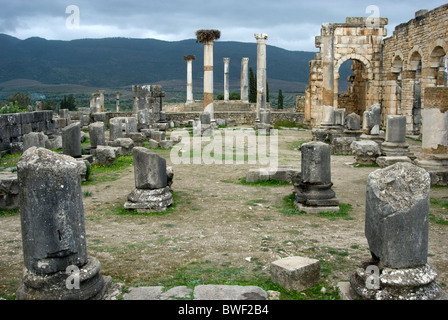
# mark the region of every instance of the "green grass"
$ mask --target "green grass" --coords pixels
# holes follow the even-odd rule
[[[431,196],[430,201],[431,206],[439,208],[446,211],[441,214],[436,215],[432,213],[429,214],[429,218],[431,222],[442,225],[448,225],[448,200],[442,200],[444,199],[448,199],[448,197],[444,197],[440,200],[432,197]]]
[[[259,186],[274,187],[278,187],[287,186],[291,185],[291,183],[287,181],[283,181],[274,179],[265,180],[256,182],[248,182],[246,181],[246,177],[244,177],[237,180],[239,181],[235,183],[252,186]]]
[[[361,164],[357,163],[352,166],[356,168],[371,167],[379,167],[379,165],[375,163],[376,164]]]
[[[17,166],[17,162],[18,162],[21,156],[21,154],[6,154],[0,158],[0,168],[13,168]]]
[[[125,156],[121,156],[116,159],[114,165],[108,166],[92,165],[88,180],[82,183],[83,186],[90,185],[94,185],[100,183],[114,181],[121,177],[120,176],[121,171],[128,169],[133,166],[133,155],[127,155]]]
[[[0,217],[5,217],[17,215],[19,214],[19,209],[3,209],[1,210],[0,211]]]
[[[346,220],[350,220],[354,219],[348,214],[351,212],[352,208],[351,204],[346,204],[340,203],[339,206],[340,209],[339,212],[321,212],[316,215],[318,217],[326,218],[330,220],[342,219]],[[284,197],[282,207],[280,208],[280,212],[286,215],[304,215],[307,214],[303,211],[297,210],[294,203],[295,199],[295,194],[293,193]]]
[[[165,275],[159,279],[152,279],[146,283],[139,283],[139,285],[164,286],[166,290],[173,287],[180,286],[186,286],[192,289],[198,285],[212,284],[223,285],[257,286],[266,291],[271,290],[280,292],[280,300],[340,300],[337,289],[327,289],[324,294],[321,290],[325,283],[322,282],[309,289],[300,292],[292,290],[288,290],[281,286],[272,282],[269,275],[261,271],[261,264],[255,260],[254,267],[240,267],[232,266],[232,262],[224,262],[217,264],[209,260],[199,262],[195,261],[187,262],[175,268],[173,272]],[[190,299],[195,298],[191,294]]]

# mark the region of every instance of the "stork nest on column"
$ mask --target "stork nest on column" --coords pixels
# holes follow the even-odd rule
[[[196,56],[194,55],[187,55],[183,56],[183,58],[185,61],[194,60],[196,59]]]
[[[216,40],[220,38],[221,32],[218,30],[197,30],[196,33],[197,41],[201,42],[202,43],[211,41]]]

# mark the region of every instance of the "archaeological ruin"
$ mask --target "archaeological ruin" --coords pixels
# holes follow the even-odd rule
[[[388,36],[387,17],[347,17],[345,22],[324,23],[314,42],[319,51],[309,63],[309,82],[304,94],[297,94],[295,107],[279,111],[267,101],[268,34],[256,32],[256,102],[249,102],[249,58],[242,56],[237,60],[219,56],[224,68],[224,100],[216,100],[213,78],[213,43],[222,37],[219,29],[196,30],[196,39],[204,52],[202,100],[193,98],[193,64],[197,56],[180,52],[187,65],[186,102],[167,104],[165,88],[157,84],[137,84],[130,87],[131,105],[124,109],[123,92],[102,90],[91,94],[88,105],[75,110],[42,111],[41,101],[28,112],[0,115],[0,229],[5,236],[0,240],[0,299],[35,300],[213,300],[337,299],[352,300],[447,300],[446,287],[448,280],[447,232],[448,212],[448,89],[447,85],[448,3],[432,10],[419,10],[412,19],[399,25]],[[240,100],[229,99],[230,64],[236,63],[240,69]],[[341,80],[342,65],[351,60],[352,76]],[[104,107],[106,96],[113,96],[113,110]],[[348,89],[343,93],[341,81],[347,81]]]

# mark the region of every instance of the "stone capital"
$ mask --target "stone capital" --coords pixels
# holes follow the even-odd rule
[[[268,35],[263,33],[255,33],[254,36],[255,37],[257,41],[264,41],[262,40],[266,41],[268,39]]]

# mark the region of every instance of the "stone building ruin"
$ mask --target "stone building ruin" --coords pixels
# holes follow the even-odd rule
[[[432,87],[447,87],[446,54],[448,47],[447,18],[448,12],[448,3],[432,10],[421,10],[415,13],[415,18],[396,27],[391,36],[386,39],[387,31],[385,27],[388,23],[388,18],[366,18],[348,17],[345,23],[323,23],[320,36],[316,36],[316,46],[320,51],[310,63],[309,85],[305,92],[304,121],[316,127],[322,122],[322,106],[332,106],[336,109],[345,107],[347,115],[353,112],[362,117],[364,111],[378,102],[381,106],[382,125],[385,126],[386,115],[406,115],[406,130],[408,135],[420,136],[422,127],[422,111],[425,107],[425,89]],[[352,70],[354,74],[349,77],[350,86],[347,93],[340,92],[340,67],[347,60],[353,60]]]

